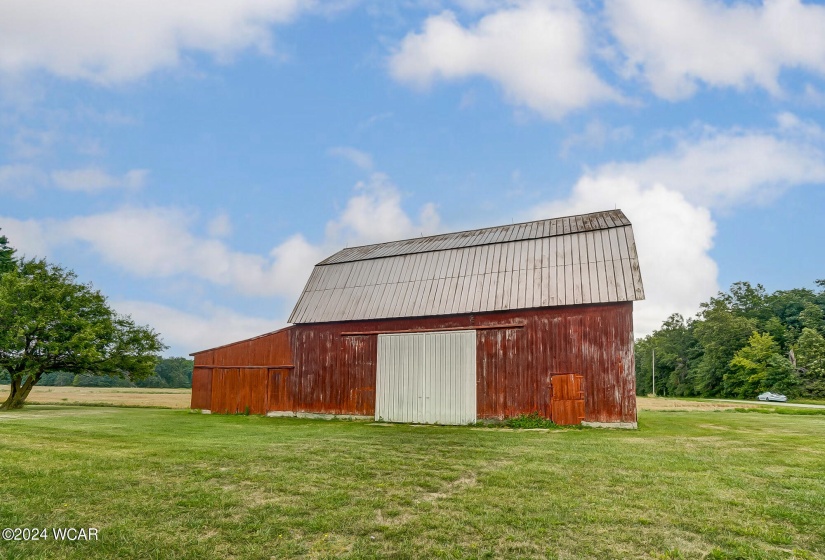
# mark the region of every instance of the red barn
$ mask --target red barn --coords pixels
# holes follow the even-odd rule
[[[615,210],[343,249],[316,265],[288,321],[293,325],[258,337],[194,353],[192,408],[214,412],[283,415],[343,415],[395,422],[465,424],[484,419],[501,419],[535,412],[558,423],[636,427],[636,411],[633,341],[633,301],[645,299],[631,223],[620,210]]]

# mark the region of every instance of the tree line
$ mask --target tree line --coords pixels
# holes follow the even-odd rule
[[[133,380],[126,376],[94,375],[87,373],[75,373],[63,371],[55,371],[44,373],[37,385],[43,386],[109,387],[171,388],[191,388],[193,367],[193,360],[181,357],[161,358],[154,369],[154,375],[147,377]],[[10,384],[10,376],[6,373],[0,373],[0,384]]]
[[[754,286],[747,282],[735,282],[728,292],[722,292],[701,305],[696,317],[687,319],[678,314],[671,315],[659,329],[635,342],[637,394],[642,395],[653,393],[653,356],[655,352],[656,394],[680,397],[700,396],[750,399],[765,391],[782,393],[790,397],[825,398],[825,280],[816,280],[817,289],[800,288],[767,293],[761,284]]]

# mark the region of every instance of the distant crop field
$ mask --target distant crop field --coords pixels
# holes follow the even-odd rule
[[[724,402],[722,401],[708,401],[681,399],[658,397],[653,398],[649,397],[637,397],[637,409],[649,411],[714,411],[727,410],[737,408],[748,408],[762,406],[756,402],[750,404]]]
[[[35,386],[30,395],[28,401],[32,403],[45,404],[92,404],[101,405],[176,408],[176,409],[189,408],[191,399],[191,389],[114,388],[39,386]],[[0,395],[5,397],[9,387],[0,385]]]
[[[601,558],[825,558],[825,417],[732,412],[640,412],[638,431],[588,429],[524,430],[471,427],[431,427],[252,416],[203,415],[179,410],[102,407],[33,406],[0,415],[0,516],[4,527],[97,528],[98,541],[0,542],[0,558],[194,558]]]

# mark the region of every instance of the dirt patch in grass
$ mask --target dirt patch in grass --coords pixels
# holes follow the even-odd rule
[[[447,484],[446,488],[442,491],[438,492],[433,492],[424,494],[421,499],[424,501],[429,502],[450,497],[453,494],[476,485],[477,481],[475,474],[468,474],[470,475],[463,476],[455,481]]]
[[[35,386],[28,400],[30,404],[69,404],[156,407],[182,409],[189,408],[191,399],[191,389],[185,389],[115,388]],[[0,387],[0,393],[5,392]]]

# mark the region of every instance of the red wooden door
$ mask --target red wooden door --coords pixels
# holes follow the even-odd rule
[[[584,399],[583,376],[574,374],[564,374],[560,375],[551,375],[550,419],[558,425],[580,425],[584,417]]]

